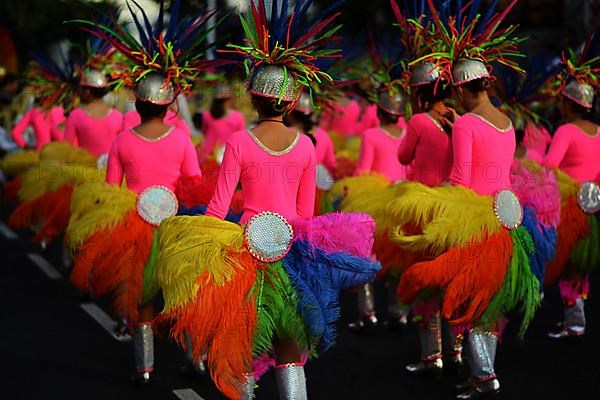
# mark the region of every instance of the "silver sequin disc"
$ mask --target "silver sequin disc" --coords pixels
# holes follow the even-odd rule
[[[147,188],[138,195],[136,207],[139,215],[143,220],[153,225],[158,226],[163,219],[176,215],[178,210],[178,202],[174,192],[163,186],[152,186]]]
[[[515,229],[521,225],[523,217],[523,208],[516,194],[510,190],[501,190],[495,195],[494,202],[494,210],[495,214],[502,226],[510,230]]]
[[[593,182],[586,182],[582,183],[578,193],[578,203],[580,207],[585,213],[590,214],[594,214],[600,211],[600,186]]]
[[[107,167],[108,157],[108,153],[104,153],[106,154],[102,154],[97,160],[97,168],[99,169],[103,169]]]
[[[247,223],[245,229],[245,236],[247,245],[250,252],[257,259],[264,262],[273,262],[282,259],[289,251],[291,247],[293,235],[293,230],[291,226],[283,216],[279,214],[271,212],[261,212],[250,219]]]
[[[323,191],[327,191],[330,190],[334,183],[334,179],[327,168],[323,164],[318,164],[317,167],[316,184],[317,188]]]

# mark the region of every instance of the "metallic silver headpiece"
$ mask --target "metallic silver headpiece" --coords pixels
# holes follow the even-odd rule
[[[394,95],[389,90],[385,90],[380,92],[378,97],[377,106],[383,110],[393,115],[404,115],[406,106],[408,99],[408,97],[405,91],[399,88]]]
[[[214,92],[214,98],[217,99],[228,99],[232,97],[232,90],[230,85],[226,82],[218,82],[215,87]]]
[[[253,73],[249,86],[249,91],[255,95],[271,98],[281,99],[282,101],[293,102],[298,98],[299,93],[296,81],[290,72],[288,71],[286,76],[282,67],[272,65],[268,65]]]
[[[170,82],[166,82],[164,77],[158,73],[150,73],[143,78],[138,82],[135,90],[135,94],[137,99],[159,105],[167,105],[172,103],[176,99],[176,94],[173,86]]]
[[[453,78],[453,85],[455,86],[463,84],[477,79],[484,78],[490,78],[489,72],[486,66],[482,61],[471,59],[459,59],[453,66],[452,72]]]
[[[411,86],[419,86],[424,85],[435,82],[440,77],[440,73],[439,69],[435,64],[428,62],[422,62],[414,67],[412,71],[411,77],[409,82]]]
[[[83,69],[80,80],[80,85],[83,86],[97,88],[107,88],[110,84],[109,79],[107,75],[104,71],[95,69]]]
[[[294,110],[302,113],[306,115],[308,115],[312,114],[314,110],[313,109],[312,103],[310,97],[307,93],[303,92],[302,93],[294,108]]]
[[[594,91],[593,87],[589,85],[584,83],[580,83],[575,80],[570,81],[562,91],[562,95],[573,101],[583,107],[590,110],[593,106],[594,96]]]

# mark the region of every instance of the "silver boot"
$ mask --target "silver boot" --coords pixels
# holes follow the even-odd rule
[[[288,364],[277,365],[275,371],[280,400],[307,400],[306,380],[303,366],[297,364],[292,363]]]
[[[368,283],[358,288],[357,295],[359,318],[356,322],[348,324],[348,329],[355,332],[366,331],[374,328],[378,322],[375,312],[374,287],[372,283]]]
[[[469,363],[471,370],[471,380],[466,391],[458,395],[457,399],[465,400],[476,399],[489,396],[493,396],[500,392],[500,384],[496,377],[494,367],[495,358],[498,340],[497,336],[491,332],[487,332],[479,329],[473,329],[470,333],[468,344],[469,349],[468,356]]]
[[[557,332],[549,333],[548,336],[554,339],[559,339],[567,337],[575,337],[585,335],[586,320],[585,315],[584,302],[584,298],[578,298],[572,307],[565,307],[564,314],[564,323],[561,330]]]
[[[421,361],[415,364],[411,364],[406,367],[409,372],[416,374],[431,374],[435,377],[440,377],[443,368],[442,355],[441,330],[441,321],[439,312],[431,315],[428,321],[424,324],[419,324],[419,336],[421,348]]]
[[[135,326],[132,339],[133,345],[136,373],[133,378],[137,383],[148,383],[150,380],[150,375],[153,370],[154,364],[154,341],[152,327],[150,323],[146,323]]]
[[[462,355],[463,345],[462,347],[463,338],[463,334],[457,334],[457,328],[449,324],[447,320],[443,320],[442,325],[442,345],[444,357],[444,363],[446,368],[460,368],[463,364]]]
[[[254,398],[255,379],[253,374],[245,374],[245,380],[241,385],[241,400],[253,400]]]
[[[207,357],[203,354],[198,361],[194,361],[193,350],[193,343],[189,334],[186,329],[184,333],[185,345],[185,354],[188,365],[185,366],[182,371],[185,374],[202,374],[206,373],[206,367],[204,362]]]

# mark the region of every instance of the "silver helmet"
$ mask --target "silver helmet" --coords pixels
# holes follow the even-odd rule
[[[454,63],[452,71],[453,79],[453,85],[456,86],[481,78],[490,78],[489,72],[486,66],[482,61],[473,59],[460,59]]]
[[[137,84],[135,90],[136,99],[159,105],[166,105],[170,104],[175,100],[176,96],[175,90],[171,82],[167,82],[164,77],[164,76],[157,72],[153,72],[142,78]]]
[[[424,85],[435,82],[440,77],[440,73],[439,69],[435,64],[428,62],[422,62],[415,66],[412,70],[411,78],[409,82],[411,86],[419,86]]]
[[[594,96],[594,91],[593,87],[587,84],[572,80],[565,87],[562,92],[563,96],[573,101],[583,107],[590,110],[593,106]]]
[[[304,114],[309,115],[313,113],[313,107],[312,102],[309,95],[305,92],[302,92],[294,108],[294,110]]]
[[[294,102],[298,98],[299,92],[296,81],[293,76],[288,70],[286,75],[282,66],[267,65],[253,73],[249,85],[249,90],[253,95],[279,99],[288,102]]]
[[[377,106],[386,112],[393,115],[403,115],[408,101],[408,97],[406,93],[403,89],[398,89],[393,93],[386,89],[380,92],[378,96]]]
[[[109,77],[104,71],[96,69],[87,68],[82,71],[80,79],[80,84],[81,86],[97,88],[105,88],[110,86]]]

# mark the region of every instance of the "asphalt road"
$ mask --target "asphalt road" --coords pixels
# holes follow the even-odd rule
[[[0,352],[1,358],[0,399],[41,399],[82,400],[159,399],[210,400],[222,398],[207,376],[189,380],[178,373],[185,360],[180,350],[163,335],[156,340],[156,368],[152,385],[143,389],[133,386],[129,380],[133,365],[131,345],[115,339],[86,309],[101,320],[110,314],[107,300],[94,303],[81,297],[60,270],[60,248],[57,243],[44,250],[31,244],[29,231],[15,232],[14,236],[6,228],[7,209],[3,209],[0,230],[0,303],[4,305],[0,310]],[[340,323],[338,346],[306,364],[310,400],[351,399],[387,399],[424,400],[453,398],[451,387],[459,378],[448,373],[438,382],[413,377],[404,371],[404,366],[418,358],[418,344],[415,326],[410,326],[404,333],[391,332],[382,327],[367,336],[346,332],[343,326],[355,317],[354,297],[350,292],[342,296],[343,319]],[[562,317],[557,288],[551,288],[546,291],[544,303],[523,342],[517,341],[514,332],[517,323],[510,323],[498,353],[496,367],[502,386],[502,398],[514,400],[525,399],[600,399],[600,305],[594,298],[594,290],[600,283],[600,279],[592,279],[592,295],[586,305],[588,313],[588,332],[582,340],[556,343],[545,337],[547,330]],[[256,399],[277,399],[274,376],[271,372],[263,377],[256,392]],[[384,308],[385,294],[378,290],[378,307]]]

